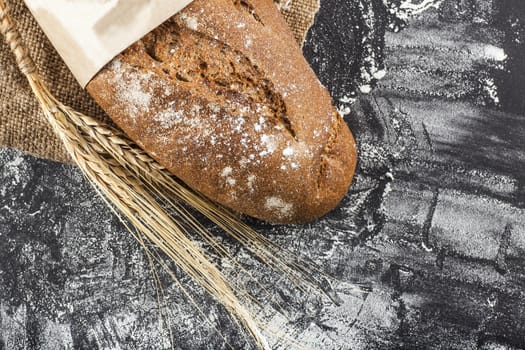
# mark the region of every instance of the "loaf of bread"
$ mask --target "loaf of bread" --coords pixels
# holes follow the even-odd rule
[[[346,193],[352,180],[356,162],[356,150],[353,138],[346,124],[333,106],[331,98],[308,65],[282,17],[271,0],[195,0],[189,6],[127,49],[106,66],[87,86],[87,90],[117,124],[155,159],[189,186],[217,202],[240,213],[276,223],[299,223],[314,220],[335,207]]]

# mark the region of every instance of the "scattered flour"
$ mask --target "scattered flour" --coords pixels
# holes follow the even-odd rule
[[[184,16],[183,19],[185,23],[188,28],[195,31],[198,30],[199,24],[196,18],[194,17],[192,17]]]
[[[179,110],[174,110],[170,108],[155,115],[153,118],[154,121],[158,122],[163,129],[170,129],[176,125],[182,123],[184,119],[184,113]]]
[[[254,191],[254,182],[256,179],[256,175],[252,174],[248,176],[247,181],[247,187],[250,191]]]
[[[348,106],[341,106],[337,108],[338,113],[343,117],[351,113],[351,108]]]
[[[262,157],[272,154],[277,148],[277,143],[274,136],[263,134],[260,139],[261,140],[261,144],[266,148],[258,154]]]
[[[294,153],[294,149],[291,147],[289,146],[285,148],[282,152],[283,156],[288,157],[292,156]]]
[[[270,211],[275,212],[282,218],[284,218],[292,216],[294,211],[293,205],[282,200],[281,198],[277,197],[268,197],[265,204],[265,208]]]
[[[226,177],[232,174],[233,170],[232,168],[228,166],[229,167],[225,167],[221,173],[220,177]]]
[[[131,68],[128,64],[123,62],[119,59],[115,59],[112,64],[111,69],[116,73],[110,82],[114,84],[116,91],[117,99],[121,101],[127,101],[123,108],[129,117],[133,120],[149,112],[153,99],[152,91],[158,87],[162,89],[163,93],[167,96],[172,92],[170,87],[166,85],[163,81],[159,79],[151,72],[140,72]],[[146,89],[146,86],[150,86],[150,89]]]
[[[353,103],[355,100],[356,99],[349,96],[346,95],[344,96],[343,97],[339,99],[339,101],[346,104],[351,103]]]
[[[233,177],[229,176],[233,173],[233,169],[230,167],[228,166],[224,168],[220,174],[220,176],[226,178],[226,182],[229,186],[233,186],[236,185],[237,182]]]
[[[133,79],[130,81],[122,81],[118,86],[117,92],[119,96],[119,101],[127,101],[127,108],[132,112],[131,115],[136,115],[140,113],[147,112],[150,108],[152,97],[151,93],[146,93],[142,83],[147,81],[151,78],[152,74],[150,73],[144,73],[137,79]]]
[[[486,58],[491,59],[497,61],[504,61],[508,57],[504,50],[501,48],[497,47],[493,45],[486,45],[483,49],[483,54]]]

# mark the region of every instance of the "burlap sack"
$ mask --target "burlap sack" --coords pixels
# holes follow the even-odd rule
[[[69,158],[60,141],[56,137],[43,116],[35,99],[25,79],[18,70],[12,55],[4,41],[0,40],[0,146],[11,147],[45,158],[68,162]],[[104,113],[83,89],[78,84],[49,42],[21,0],[11,0],[10,2],[14,17],[25,41],[51,91],[64,103],[88,115],[101,118],[106,118]],[[305,35],[319,7],[319,0],[275,0],[288,22],[299,42],[303,41]]]

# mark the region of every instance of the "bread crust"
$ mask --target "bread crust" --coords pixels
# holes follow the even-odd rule
[[[243,214],[278,223],[301,223],[316,219],[335,207],[348,190],[356,166],[356,146],[350,130],[333,106],[329,95],[306,62],[290,31],[271,0],[195,0],[189,6],[127,49],[103,69],[87,86],[87,90],[117,124],[155,159],[188,185],[215,201]]]

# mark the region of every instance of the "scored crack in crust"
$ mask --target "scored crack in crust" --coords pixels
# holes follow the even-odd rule
[[[189,6],[127,49],[103,69],[87,86],[87,90],[118,125],[154,158],[191,187],[233,210],[268,221],[285,223],[309,221],[319,217],[337,205],[348,189],[356,163],[355,143],[348,128],[333,106],[328,93],[305,61],[290,32],[271,0],[195,0]]]

